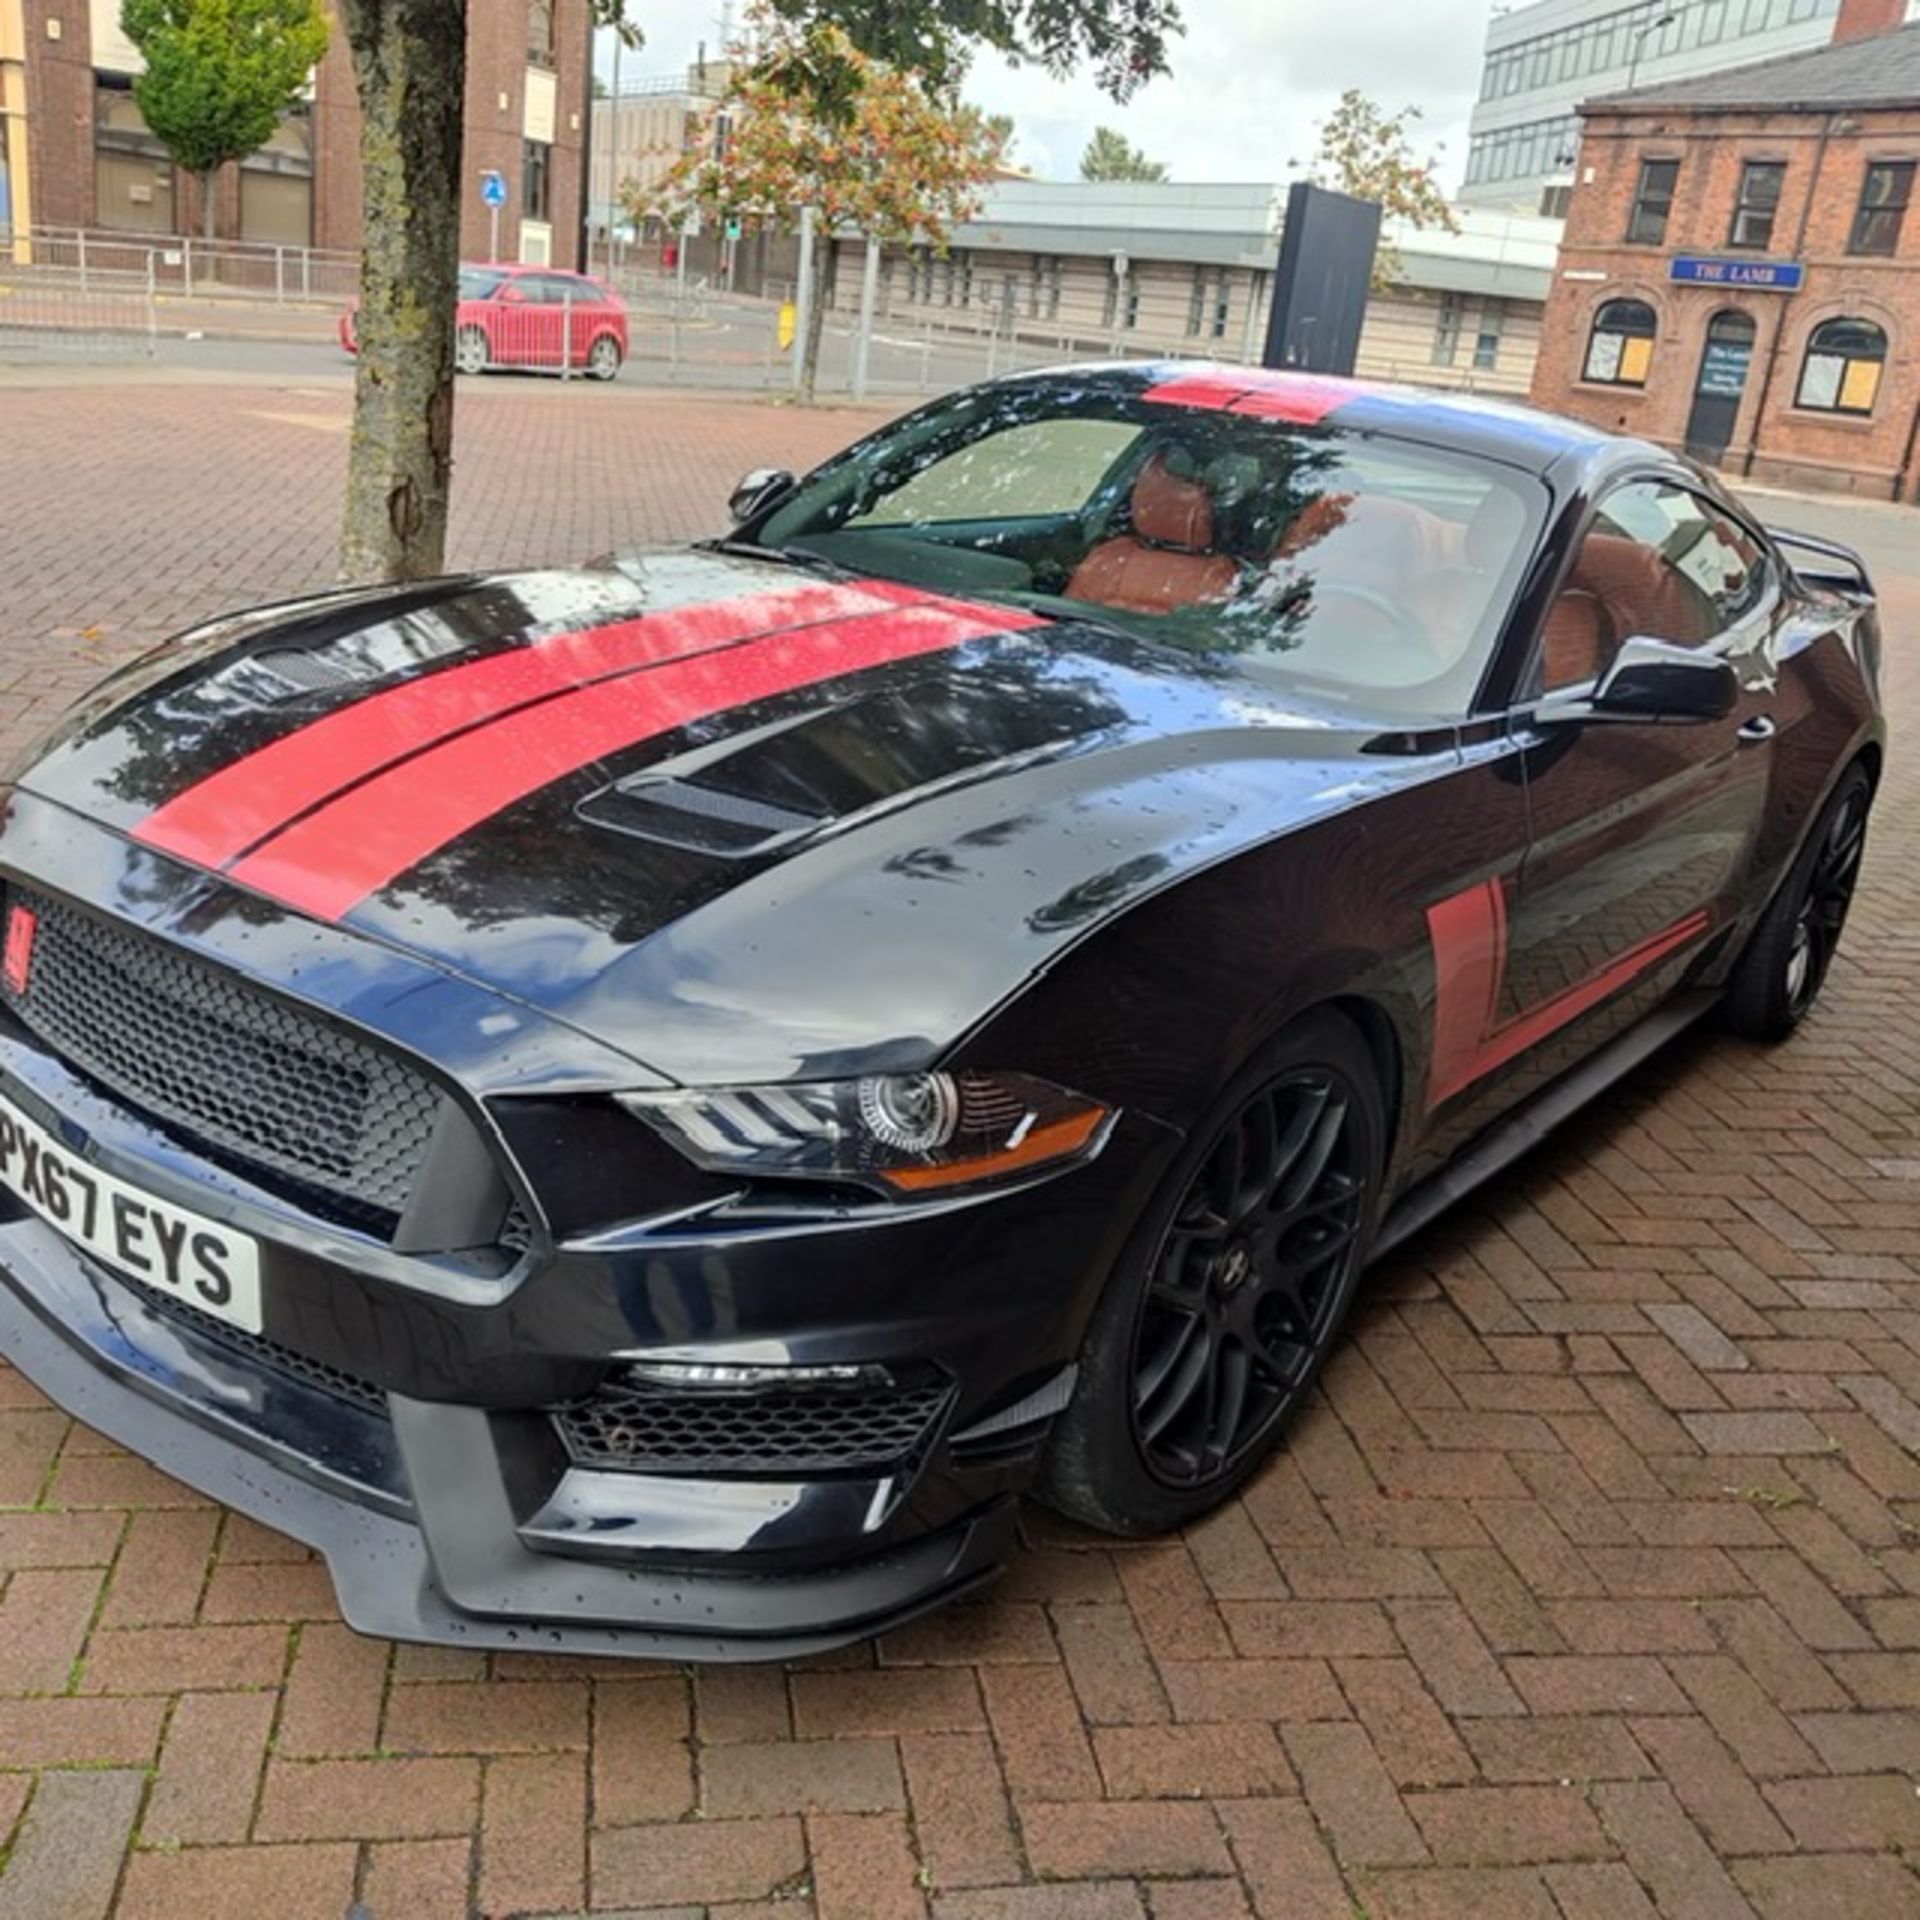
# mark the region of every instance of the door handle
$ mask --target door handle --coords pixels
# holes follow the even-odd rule
[[[1771,715],[1762,714],[1747,721],[1737,729],[1736,738],[1741,745],[1759,744],[1774,738],[1778,730],[1777,723]]]

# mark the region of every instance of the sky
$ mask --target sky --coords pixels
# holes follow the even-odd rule
[[[1188,32],[1171,46],[1171,73],[1149,83],[1122,109],[1083,79],[1056,80],[1038,67],[1011,68],[998,56],[979,57],[969,77],[968,96],[987,111],[1012,113],[1017,125],[1013,162],[1045,177],[1076,178],[1079,155],[1096,124],[1115,125],[1181,182],[1283,180],[1313,152],[1315,126],[1346,87],[1357,86],[1388,108],[1416,104],[1425,115],[1416,132],[1422,154],[1438,150],[1442,186],[1457,188],[1464,167],[1467,120],[1476,91],[1490,6],[1483,0],[1182,0]],[[644,26],[648,43],[640,54],[622,54],[622,77],[671,75],[686,67],[703,38],[714,53],[721,45],[720,0],[642,0],[629,10]],[[603,48],[599,66],[608,71],[611,57]]]

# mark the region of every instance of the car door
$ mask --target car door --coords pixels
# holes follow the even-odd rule
[[[1779,571],[1768,544],[1707,496],[1674,477],[1645,476],[1620,483],[1600,498],[1539,636],[1531,699],[1510,716],[1526,785],[1529,841],[1514,899],[1487,905],[1504,923],[1481,1064],[1526,1057],[1523,1082],[1548,1079],[1646,1013],[1736,914],[1763,816],[1773,744],[1774,636],[1787,611]],[[1734,668],[1740,687],[1733,712],[1714,720],[1578,717],[1580,693],[1596,688],[1623,642],[1650,637],[1722,658]]]

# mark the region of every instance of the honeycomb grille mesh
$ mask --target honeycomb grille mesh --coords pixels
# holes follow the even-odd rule
[[[347,1370],[313,1358],[265,1337],[237,1327],[171,1297],[154,1300],[156,1311],[165,1318],[181,1322],[205,1340],[243,1360],[317,1388],[339,1399],[384,1416],[387,1411],[385,1394],[375,1383]]]
[[[652,1472],[793,1475],[888,1466],[917,1454],[929,1440],[947,1405],[950,1389],[945,1381],[914,1385],[780,1387],[757,1391],[681,1390],[625,1381],[610,1383],[589,1399],[555,1411],[554,1420],[571,1457],[581,1465]]]
[[[0,990],[17,1017],[56,1054],[119,1101],[195,1142],[221,1163],[294,1186],[298,1198],[354,1223],[390,1227],[404,1209],[429,1147],[441,1097],[433,1084],[402,1061],[137,930],[95,917],[47,897],[16,890],[12,897],[38,920],[27,991]]]

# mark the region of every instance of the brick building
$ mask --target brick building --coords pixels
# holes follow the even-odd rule
[[[197,234],[202,227],[197,182],[174,167],[139,115],[131,89],[141,58],[119,28],[119,0],[0,0],[0,81],[7,194],[0,196],[0,230],[77,229],[108,233]],[[462,250],[467,257],[485,258],[491,222],[478,190],[482,170],[498,170],[510,186],[500,222],[500,252],[507,258],[577,265],[583,224],[589,91],[590,25],[587,0],[469,0]],[[327,54],[315,72],[310,94],[259,152],[223,171],[216,184],[217,235],[226,239],[325,249],[357,249],[361,239],[358,108],[350,52],[337,20]]]
[[[1907,219],[1920,153],[1920,25],[1904,26],[1905,0],[1844,0],[1830,45],[1728,71],[1599,99],[1583,107],[1578,173],[1532,386],[1535,402],[1689,451],[1740,476],[1913,500],[1920,489],[1920,222]]]

